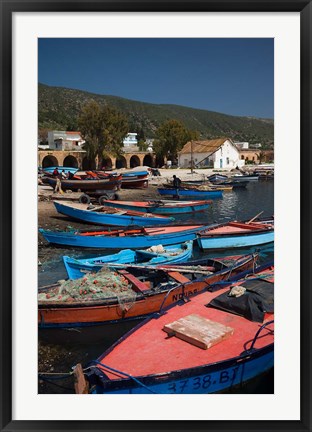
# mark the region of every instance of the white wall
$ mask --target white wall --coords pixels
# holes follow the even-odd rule
[[[232,169],[240,165],[240,156],[238,150],[233,146],[229,140],[226,140],[222,146],[215,154],[214,168],[217,169]]]
[[[216,169],[231,169],[236,167],[244,165],[240,159],[239,153],[235,146],[227,139],[219,150],[218,150],[209,157],[210,153],[193,153],[193,159],[195,166],[198,164],[201,166],[211,166],[208,161],[210,158],[213,162],[213,168]],[[189,168],[191,163],[191,156],[190,152],[185,154],[181,154],[178,156],[179,164],[180,168]],[[202,165],[199,163],[203,161]]]

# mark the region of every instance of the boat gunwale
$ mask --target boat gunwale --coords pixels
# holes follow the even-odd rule
[[[97,211],[90,210],[77,207],[80,203],[75,203],[73,204],[67,201],[66,202],[62,202],[55,200],[54,203],[56,209],[59,213],[64,214],[57,209],[57,206],[61,207],[68,208],[75,212],[82,212],[88,214],[93,214],[99,216],[115,216],[122,219],[126,219],[134,217],[139,219],[144,218],[143,220],[166,220],[169,222],[173,222],[175,219],[172,217],[150,213],[141,212],[134,210],[130,210],[124,209],[125,214],[119,214],[123,209],[110,206],[101,205],[101,208],[108,211],[115,210],[115,213],[109,213]]]

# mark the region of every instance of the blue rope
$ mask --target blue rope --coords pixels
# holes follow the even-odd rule
[[[126,373],[113,368],[102,363],[96,360],[95,360],[91,362],[94,363],[104,367],[105,368],[113,372],[115,372],[126,377],[131,379],[136,382],[136,383],[150,392],[154,394],[158,394],[158,393],[154,391],[140,381],[136,378]]]

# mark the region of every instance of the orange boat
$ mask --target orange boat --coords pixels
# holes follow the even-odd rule
[[[62,290],[60,283],[40,288],[38,295],[38,322],[40,328],[59,327],[76,327],[140,319],[153,313],[157,312],[183,298],[187,298],[201,291],[205,290],[212,284],[221,281],[234,279],[240,273],[255,267],[258,254],[252,254],[227,257],[216,259],[207,259],[206,266],[190,267],[184,266],[170,267],[124,266],[116,271],[116,267],[111,268],[111,275],[106,283],[101,287],[99,281],[101,277],[99,273],[94,274],[93,285],[85,287],[83,278],[72,281],[77,287],[77,291],[85,293],[85,298],[78,295],[68,297],[65,301],[61,294]],[[104,291],[113,278],[118,279],[116,286],[122,279],[123,285],[127,285],[128,291],[123,293],[125,295],[114,294],[104,297]],[[103,289],[102,297],[94,298],[88,294],[95,291],[100,294]]]

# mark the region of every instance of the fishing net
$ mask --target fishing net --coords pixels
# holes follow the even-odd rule
[[[146,250],[147,252],[158,253],[165,253],[166,251],[162,245],[161,244],[159,245],[154,245],[147,249]]]
[[[136,294],[132,287],[132,286],[124,276],[107,268],[103,267],[98,273],[89,273],[79,279],[62,281],[59,285],[53,287],[38,294],[38,301],[40,302],[67,303],[95,301],[99,301],[109,298],[117,298],[119,303],[123,309],[129,309],[136,300]]]
[[[176,256],[180,255],[183,251],[183,249],[173,250],[167,250],[160,244],[161,245],[156,245],[149,247],[151,248],[146,249],[146,252],[149,252],[159,254],[163,254],[167,256]]]

